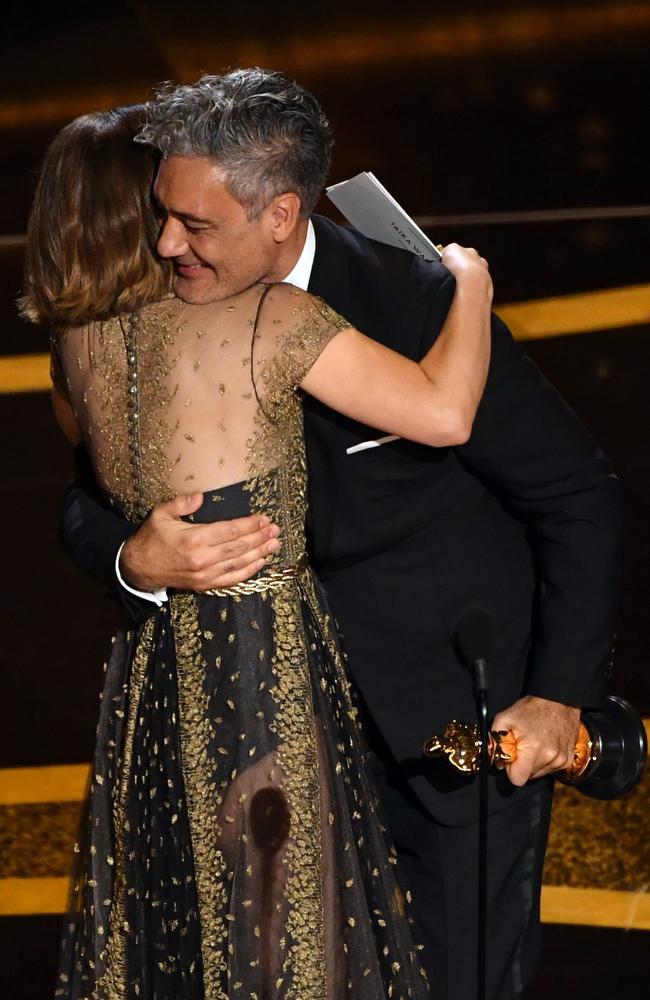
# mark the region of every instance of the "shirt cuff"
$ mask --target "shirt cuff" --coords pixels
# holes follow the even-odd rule
[[[119,564],[121,553],[125,543],[123,542],[120,546],[117,553],[115,564],[115,570],[117,578],[121,586],[131,594],[154,603],[159,607],[168,600],[167,590],[164,588],[154,591],[141,591],[131,587],[124,580],[121,574]]]

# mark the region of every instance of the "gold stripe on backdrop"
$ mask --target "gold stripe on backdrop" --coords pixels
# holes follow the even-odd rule
[[[510,328],[518,341],[622,328],[650,323],[650,283],[600,291],[535,300],[497,306],[497,312]],[[48,354],[31,354],[0,357],[0,394],[46,391],[50,389]]]
[[[49,354],[29,354],[27,355],[13,355],[0,358],[0,393],[4,394],[49,391],[51,384],[49,373]]]
[[[43,877],[41,878],[12,878],[0,879],[0,916],[21,916],[66,913],[70,888],[70,880],[66,877]]]
[[[17,805],[29,803],[79,802],[83,800],[88,785],[91,769],[89,764],[73,764],[36,767],[13,768],[0,770],[0,805]]]
[[[535,300],[497,307],[498,314],[509,327],[517,340],[524,340],[592,332],[650,323],[650,285],[644,284],[573,295]]]
[[[579,888],[560,886],[544,886],[542,890],[542,921],[546,923],[618,928],[626,930],[650,930],[650,896],[644,892],[630,892],[601,889]]]

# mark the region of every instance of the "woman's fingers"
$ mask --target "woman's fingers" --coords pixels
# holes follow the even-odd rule
[[[456,243],[451,243],[443,248],[441,261],[457,278],[473,272],[478,272],[482,273],[489,272],[489,266],[487,260],[481,256],[474,247],[463,247]]]

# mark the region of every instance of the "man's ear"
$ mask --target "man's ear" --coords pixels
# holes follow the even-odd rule
[[[269,206],[271,229],[273,238],[276,243],[283,243],[294,231],[300,220],[301,206],[301,199],[295,192],[286,192],[276,197]]]

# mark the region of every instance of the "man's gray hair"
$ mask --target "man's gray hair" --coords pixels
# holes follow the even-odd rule
[[[148,120],[136,139],[158,148],[163,155],[202,156],[211,158],[223,170],[223,180],[231,194],[242,203],[250,220],[254,220],[276,196],[291,191],[300,197],[302,217],[311,215],[321,193],[329,170],[332,141],[330,125],[315,96],[280,72],[253,69],[238,69],[221,76],[205,75],[192,85],[164,86],[149,107]]]

